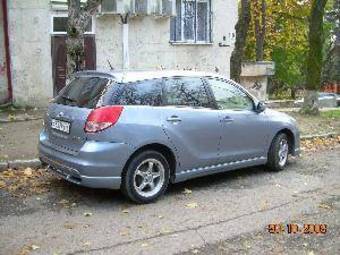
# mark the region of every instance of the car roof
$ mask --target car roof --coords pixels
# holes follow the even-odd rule
[[[104,71],[96,70],[92,71],[88,70],[89,71],[83,71],[76,73],[76,76],[81,76],[85,75],[90,76],[98,76],[110,77],[119,82],[126,83],[133,82],[150,79],[164,78],[175,77],[216,77],[225,79],[229,80],[228,79],[218,74],[214,73],[200,72],[194,71],[172,70],[162,70],[142,71],[138,70],[118,71]]]

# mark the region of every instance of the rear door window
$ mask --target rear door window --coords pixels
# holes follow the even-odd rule
[[[96,107],[100,100],[109,81],[108,79],[100,77],[77,77],[71,81],[59,94],[54,100],[54,103],[66,105],[75,106],[83,108],[89,108],[91,109]]]
[[[193,77],[195,78],[185,77],[169,78],[165,79],[165,104],[168,105],[186,106],[197,107],[203,107],[210,108],[210,101],[205,87],[201,78]]]
[[[162,79],[154,79],[152,80],[147,80],[130,83],[122,84],[115,84],[112,98],[112,104],[119,105],[143,105],[156,106],[160,106],[162,102]]]

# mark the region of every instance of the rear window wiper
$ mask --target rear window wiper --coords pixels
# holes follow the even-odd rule
[[[72,102],[76,103],[77,101],[74,99],[67,96],[62,95],[61,97],[66,100]]]

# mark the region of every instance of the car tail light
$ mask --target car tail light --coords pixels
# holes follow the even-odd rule
[[[108,107],[103,107],[92,110],[87,119],[85,126],[85,132],[90,133],[95,133],[103,130],[115,125],[119,118],[123,109],[123,106],[106,106]]]

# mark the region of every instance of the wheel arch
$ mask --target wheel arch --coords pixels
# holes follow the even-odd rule
[[[282,133],[286,134],[288,139],[289,149],[289,153],[292,154],[294,153],[295,147],[295,136],[293,131],[288,128],[284,128],[282,129],[277,132],[272,140],[277,136]]]
[[[142,146],[135,150],[130,156],[126,162],[123,169],[123,174],[126,170],[132,159],[139,154],[144,151],[149,150],[153,150],[158,152],[162,154],[166,159],[169,165],[170,169],[170,181],[173,181],[176,172],[177,160],[174,152],[167,146],[163,144],[159,143],[151,143]]]

